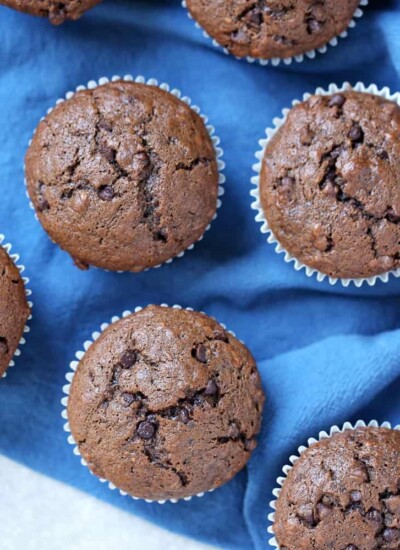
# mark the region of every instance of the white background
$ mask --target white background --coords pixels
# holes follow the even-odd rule
[[[66,485],[32,471],[0,455],[0,542],[1,550],[136,550],[209,550],[213,548],[165,531],[132,515]]]

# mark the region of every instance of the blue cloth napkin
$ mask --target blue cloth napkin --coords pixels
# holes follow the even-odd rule
[[[319,283],[285,263],[264,240],[250,208],[251,166],[265,128],[296,97],[332,82],[361,81],[400,90],[400,0],[371,0],[364,17],[346,40],[314,60],[276,68],[248,64],[222,54],[196,29],[176,0],[107,0],[79,21],[54,28],[46,21],[0,8],[0,231],[21,255],[33,291],[34,315],[23,355],[0,386],[0,452],[39,471],[77,487],[165,527],[228,549],[266,548],[269,504],[276,479],[289,456],[309,437],[334,424],[361,418],[400,423],[400,280],[359,289]],[[134,501],[109,490],[84,469],[66,442],[60,404],[65,372],[77,349],[102,322],[130,307],[162,302],[194,307],[217,317],[247,343],[257,359],[267,396],[260,443],[248,467],[226,486],[200,499],[163,506]],[[183,90],[208,115],[220,136],[225,153],[227,182],[221,210],[209,233],[191,252],[167,266],[141,274],[114,274],[94,269],[83,273],[73,266],[69,257],[52,244],[30,211],[23,182],[23,158],[34,127],[50,106],[68,91],[91,79],[127,73],[157,78]]]

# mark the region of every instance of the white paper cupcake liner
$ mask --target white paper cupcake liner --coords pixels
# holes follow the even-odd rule
[[[79,363],[84,358],[85,354],[92,344],[97,340],[107,327],[132,314],[141,311],[144,307],[138,306],[133,311],[127,310],[122,313],[121,317],[115,316],[111,318],[111,323],[103,323],[98,331],[93,332],[91,338],[83,343],[83,350],[75,352],[76,360],[71,361],[69,371],[66,375],[67,384],[63,386],[62,390],[65,395],[61,400],[61,404],[63,408],[61,415],[66,421],[63,427],[64,431],[69,434],[67,438],[68,443],[73,446],[73,453],[81,458],[81,464],[89,469],[90,473],[94,475],[91,471],[86,461],[81,455],[78,447],[71,432],[68,420],[68,402],[71,385],[74,375]],[[203,497],[205,492],[179,499],[156,500],[144,499],[130,495],[117,487],[112,483],[105,479],[96,476],[101,483],[107,483],[110,490],[118,490],[122,496],[129,496],[135,500],[141,500],[150,503],[156,502],[160,504],[165,504],[166,502],[175,503],[179,501],[189,501],[194,497]],[[228,330],[224,324],[217,321],[228,333],[235,337],[234,332]],[[179,305],[173,305],[172,309],[184,309]],[[186,311],[194,311],[193,308],[187,307]],[[161,307],[170,307],[166,304],[161,304]],[[206,492],[212,492],[216,489],[212,489]]]
[[[324,54],[328,51],[329,47],[336,47],[339,43],[339,39],[347,38],[349,30],[356,26],[357,22],[364,14],[362,7],[368,6],[369,0],[360,0],[359,5],[355,11],[351,20],[346,30],[345,30],[337,36],[333,38],[326,44],[316,49],[312,49],[302,54],[297,55],[285,58],[281,58],[261,59],[248,56],[246,57],[235,57],[239,60],[245,60],[251,64],[256,63],[262,66],[265,66],[270,64],[275,67],[279,66],[281,64],[289,65],[295,62],[299,63],[303,62],[305,58],[312,59],[316,57],[317,53]],[[227,55],[232,55],[230,52],[209,35],[193,17],[188,9],[186,0],[182,0],[182,6],[186,11],[189,19],[193,20],[196,27],[201,30],[204,36],[212,41],[213,46],[222,51]]]
[[[159,83],[156,79],[152,78],[146,80],[144,76],[133,77],[132,75],[126,75],[122,77],[115,75],[110,79],[107,77],[103,77],[96,81],[91,79],[86,85],[79,85],[75,91],[68,91],[64,98],[57,99],[56,105],[72,98],[76,92],[88,89],[92,89],[110,82],[114,82],[120,80],[133,82],[157,87],[169,93],[182,101],[186,104],[197,114],[201,117],[212,142],[216,157],[218,172],[218,191],[217,196],[216,211],[211,221],[205,229],[202,235],[193,243],[183,251],[173,257],[158,265],[147,268],[141,271],[145,271],[158,268],[165,264],[170,264],[174,259],[183,257],[187,251],[192,250],[197,242],[199,242],[203,239],[205,234],[210,228],[212,223],[217,217],[218,211],[222,204],[221,198],[225,191],[224,186],[226,179],[224,174],[225,164],[223,160],[224,151],[220,145],[220,138],[216,135],[214,126],[208,124],[208,118],[203,114],[198,106],[192,104],[192,100],[188,97],[183,95],[179,89],[173,88],[167,83]],[[30,208],[35,212],[35,216],[38,221],[38,218],[28,192],[26,179],[25,177],[26,195],[29,201]],[[52,107],[47,110],[46,117],[55,109]],[[27,145],[30,146],[32,142],[32,138]],[[46,118],[43,116],[40,121],[41,122]],[[36,128],[33,133],[35,136]],[[117,273],[123,273],[121,270]],[[96,266],[89,266],[93,268]]]
[[[261,224],[260,230],[262,234],[267,234],[267,243],[275,245],[275,251],[279,254],[284,254],[284,261],[288,263],[294,262],[294,269],[297,271],[304,269],[307,276],[310,277],[316,275],[317,281],[322,282],[327,278],[332,286],[340,281],[343,286],[347,287],[352,283],[357,287],[361,287],[365,282],[370,286],[374,286],[378,280],[387,283],[391,275],[397,278],[400,277],[400,269],[393,270],[374,276],[363,278],[335,278],[328,275],[306,265],[301,262],[293,256],[281,245],[270,227],[261,204],[260,195],[260,177],[265,151],[271,139],[279,129],[286,121],[288,114],[291,109],[287,108],[282,110],[282,118],[273,118],[273,127],[267,128],[265,132],[267,137],[262,139],[258,142],[261,148],[255,155],[258,161],[253,167],[253,171],[257,174],[251,178],[251,184],[256,187],[250,191],[250,195],[255,199],[251,204],[251,208],[258,212],[254,219]],[[353,86],[346,81],[340,88],[335,84],[330,84],[328,89],[317,88],[314,94],[305,93],[302,100],[293,100],[292,107],[308,99],[313,95],[330,95],[341,92],[352,90],[365,93],[373,94],[395,102],[400,106],[400,92],[392,93],[388,87],[380,89],[374,84],[367,86],[360,82]]]
[[[19,263],[20,256],[15,253],[11,253],[12,245],[5,242],[5,236],[2,234],[0,234],[0,245],[8,254],[14,263],[21,275],[22,280],[24,284],[25,292],[27,298],[27,302],[30,309],[32,311],[33,304],[28,298],[32,295],[32,291],[26,287],[30,281],[28,277],[22,275],[25,270],[25,266]],[[5,372],[1,378],[5,378],[7,375],[8,369],[15,366],[15,358],[21,355],[21,348],[26,342],[24,335],[30,332],[29,322],[32,318],[32,314],[31,312],[24,327],[23,332],[23,336],[20,338],[19,345],[15,352],[13,357],[10,362]]]
[[[345,422],[341,428],[335,425],[331,428],[329,432],[324,431],[320,431],[317,438],[309,438],[306,445],[300,446],[298,449],[298,454],[290,456],[289,460],[290,464],[285,465],[282,469],[284,475],[277,478],[277,487],[271,492],[275,498],[270,502],[270,506],[274,511],[268,514],[268,520],[273,524],[275,520],[276,503],[288,474],[295,463],[306,450],[313,445],[318,442],[331,437],[335,434],[357,429],[361,427],[375,427],[392,429],[392,425],[388,422],[384,422],[380,424],[375,420],[370,421],[368,424],[362,420],[358,420],[353,426],[350,422]],[[269,540],[269,545],[280,550],[280,546],[274,534],[273,525],[270,525],[267,530],[272,536]],[[398,425],[393,428],[395,430],[400,430],[400,425]]]

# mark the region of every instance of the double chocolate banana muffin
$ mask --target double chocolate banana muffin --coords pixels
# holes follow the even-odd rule
[[[274,531],[281,550],[390,550],[398,550],[400,546],[400,431],[369,427],[346,431],[314,444],[304,452],[289,472],[277,501],[274,527]]]
[[[231,53],[238,57],[248,56],[265,59],[292,57],[322,47],[348,27],[358,6],[359,0],[268,0],[258,0],[252,3],[245,0],[234,0],[229,2],[224,0],[187,0],[187,6],[192,16],[207,32],[214,39]]]
[[[102,0],[64,0],[61,2],[57,0],[0,0],[0,4],[31,15],[39,16],[48,18],[52,24],[57,25],[62,23],[67,20],[75,20],[79,18],[88,10],[100,2]]]
[[[0,244],[0,378],[4,375],[17,348],[23,333],[26,322],[30,314],[30,310],[27,302],[24,284],[22,279],[18,270],[4,248]]]
[[[244,467],[256,445],[256,436],[260,428],[264,396],[257,367],[248,349],[214,320],[201,313],[157,306],[150,307],[122,319],[108,327],[91,346],[79,364],[73,379],[68,404],[68,418],[72,433],[81,453],[93,473],[112,482],[115,486],[136,497],[154,500],[177,499],[187,497],[217,488],[228,481]]]
[[[218,188],[218,171],[216,155],[211,138],[201,117],[184,102],[158,87],[121,80],[78,92],[55,108],[39,125],[26,156],[26,177],[29,194],[40,221],[50,237],[72,256],[79,267],[85,268],[92,265],[111,270],[138,271],[160,264],[182,252],[201,237],[216,212]]]
[[[283,248],[305,265],[336,278],[365,278],[385,273],[400,267],[400,107],[395,103],[377,96],[353,91],[347,91],[329,96],[314,96],[292,108],[285,122],[266,146],[260,177],[260,195],[262,206],[271,229]]]

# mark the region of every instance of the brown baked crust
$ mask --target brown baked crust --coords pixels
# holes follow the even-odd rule
[[[274,529],[280,548],[290,550],[323,550],[327,549],[342,550],[371,550],[398,549],[400,545],[400,431],[370,427],[347,431],[316,443],[303,453],[287,476],[277,502]]]
[[[55,25],[61,24],[67,20],[75,20],[79,18],[88,10],[98,4],[102,0],[64,0],[61,2],[57,0],[0,0],[0,3],[15,10],[27,13],[31,15],[44,17],[48,18],[51,23]]]
[[[29,193],[41,223],[52,239],[72,255],[80,266],[93,265],[111,270],[138,271],[158,265],[179,254],[200,238],[215,214],[218,189],[218,171],[215,150],[203,121],[187,104],[157,87],[125,81],[119,81],[76,93],[72,98],[60,104],[39,125],[26,156],[26,175]]]
[[[0,378],[5,372],[17,348],[22,335],[25,325],[30,313],[29,307],[27,303],[24,284],[18,270],[5,250],[0,245]]]
[[[119,321],[106,329],[81,360],[72,383],[68,405],[68,417],[72,433],[81,453],[94,473],[134,496],[153,500],[182,498],[213,489],[230,480],[246,463],[256,445],[256,436],[260,427],[264,396],[255,362],[247,348],[212,319],[200,313],[157,306],[150,306],[139,312]]]
[[[324,45],[344,31],[348,26],[359,4],[359,0],[295,0],[258,0],[250,2],[246,0],[235,0],[228,2],[224,0],[187,0],[187,5],[191,14],[207,32],[212,37],[231,53],[238,57],[248,56],[265,59],[278,58],[285,58],[301,54]]]
[[[400,267],[400,111],[398,104],[373,95],[351,91],[326,97],[314,96],[291,109],[286,121],[267,145],[260,175],[260,193],[262,206],[273,233],[284,248],[304,264],[332,277],[345,278],[371,277]]]

